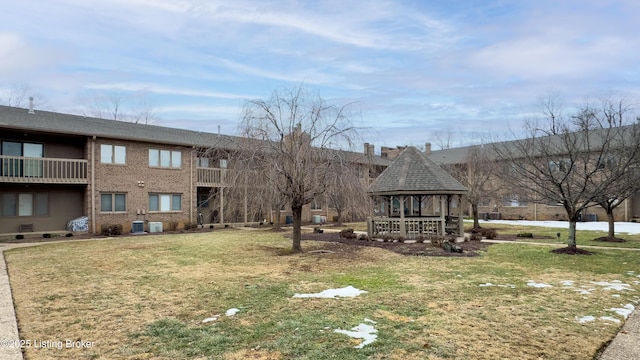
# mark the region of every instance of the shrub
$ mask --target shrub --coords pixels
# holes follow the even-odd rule
[[[314,228],[313,232],[316,233],[321,234],[323,233],[323,229],[322,229],[319,227],[314,227]]]
[[[185,222],[184,225],[184,230],[189,230],[196,229],[198,228],[198,224],[196,223],[189,222]]]
[[[209,225],[209,229],[214,229],[214,225],[210,224],[212,225]]]
[[[358,240],[368,241],[369,239],[368,235],[366,234],[359,234],[357,237]]]
[[[532,233],[524,232],[523,233],[519,233],[516,235],[517,237],[526,238],[533,238],[533,234]]]
[[[490,229],[484,233],[485,237],[487,237],[487,239],[494,239],[496,238],[498,234],[496,230],[492,229]]]
[[[105,236],[115,236],[120,235],[123,233],[123,229],[121,224],[102,224],[101,227],[101,234]]]
[[[416,243],[424,243],[424,236],[421,235],[416,238]]]
[[[405,239],[403,238],[405,237],[399,236],[398,235],[397,240],[399,243],[404,243]]]
[[[73,233],[67,233],[66,232],[65,237],[72,237],[73,235]]]
[[[482,240],[482,236],[481,234],[476,232],[472,232],[470,236],[470,240],[473,241],[478,241]]]
[[[175,221],[171,221],[173,222],[169,222],[168,226],[168,230],[170,231],[174,231],[177,230],[178,226],[179,223]]]
[[[24,239],[24,235],[22,234],[17,234],[15,237],[15,239],[19,240]]]
[[[441,247],[444,241],[444,237],[439,235],[431,235],[430,237],[430,241],[433,246],[436,247]]]
[[[51,234],[47,233],[45,233],[41,236],[43,236],[43,238],[51,238]]]
[[[339,232],[340,237],[348,239],[354,239],[358,236],[354,233],[354,229],[350,228],[342,230]]]

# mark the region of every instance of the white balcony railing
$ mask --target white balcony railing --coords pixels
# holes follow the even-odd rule
[[[197,167],[197,186],[211,187],[224,186],[226,185],[226,169],[216,168],[207,168]]]
[[[25,183],[56,183],[79,184],[88,184],[87,175],[88,161],[81,159],[40,158],[0,155],[0,182]]]

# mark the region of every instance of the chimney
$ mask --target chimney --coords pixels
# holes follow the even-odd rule
[[[29,99],[29,108],[28,113],[31,114],[35,114],[34,107],[34,100],[33,96],[30,96]]]
[[[364,155],[369,156],[373,156],[374,154],[375,149],[375,145],[367,143],[364,143]]]
[[[426,155],[430,155],[431,153],[431,144],[430,142],[426,142],[425,145],[425,153]]]

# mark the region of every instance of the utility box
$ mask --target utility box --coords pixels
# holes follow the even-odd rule
[[[134,221],[133,220],[131,229],[132,228],[131,232],[134,233],[144,233],[144,221]]]
[[[317,224],[318,224],[322,223],[322,219],[320,215],[313,215],[312,218],[312,223]]]
[[[155,233],[162,232],[163,230],[163,223],[161,222],[149,222],[149,232],[151,233]]]

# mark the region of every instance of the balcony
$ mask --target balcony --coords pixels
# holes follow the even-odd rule
[[[78,159],[40,158],[0,155],[0,183],[41,183],[80,184],[87,184],[88,160]]]
[[[209,168],[197,167],[197,186],[206,187],[222,187],[226,185],[226,179],[227,181],[226,173],[227,169],[215,168]]]

